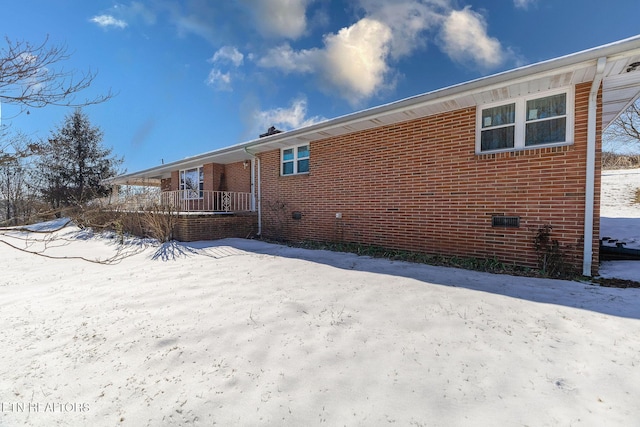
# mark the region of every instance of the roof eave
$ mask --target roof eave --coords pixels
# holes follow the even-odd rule
[[[110,183],[123,183],[128,178],[137,178],[141,177],[158,178],[165,176],[173,171],[202,164],[231,159],[238,161],[251,159],[254,154],[298,144],[305,140],[311,141],[323,138],[322,132],[360,122],[418,107],[453,99],[478,92],[485,91],[522,81],[532,80],[548,74],[556,74],[585,67],[594,67],[598,59],[602,57],[614,58],[622,55],[627,56],[640,54],[640,35],[606,45],[553,59],[533,64],[455,85],[352,113],[300,128],[248,141],[133,173],[111,178]],[[311,137],[314,133],[318,136]]]

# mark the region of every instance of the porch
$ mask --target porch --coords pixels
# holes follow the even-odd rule
[[[254,210],[253,198],[251,193],[244,192],[222,191],[212,191],[202,190],[198,191],[188,190],[180,190],[176,191],[161,191],[159,201],[160,206],[182,213],[201,212],[214,212],[224,213],[249,212]]]
[[[158,188],[132,194],[116,194],[108,204],[116,204],[121,210],[136,211],[144,211],[158,209],[179,213],[236,213],[254,211],[253,195],[247,192],[215,191],[202,190],[198,191],[189,190],[167,191],[159,191]]]

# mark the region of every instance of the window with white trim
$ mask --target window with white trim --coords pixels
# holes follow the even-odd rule
[[[196,168],[188,169],[180,171],[180,191],[181,189],[183,199],[198,199],[203,197],[204,179],[203,167],[198,167]]]
[[[565,145],[573,143],[573,115],[574,93],[572,88],[561,91],[556,91],[519,98],[498,104],[484,105],[478,107],[477,115],[476,153],[499,151],[512,151],[551,145]]]
[[[309,171],[309,159],[310,155],[309,148],[309,144],[303,145],[285,149],[281,149],[281,175],[290,175],[308,173]]]

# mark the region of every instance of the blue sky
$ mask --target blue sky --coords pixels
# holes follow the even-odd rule
[[[0,35],[16,40],[40,43],[48,36],[50,45],[66,44],[72,57],[60,66],[80,73],[91,70],[98,73],[91,87],[81,94],[80,99],[111,91],[117,95],[105,103],[84,108],[92,123],[104,131],[103,143],[125,158],[124,168],[131,172],[252,139],[272,125],[286,130],[532,63],[557,57],[639,34],[640,1],[636,0],[499,0],[470,1],[456,0],[238,0],[234,1],[190,0],[109,1],[99,0],[23,0],[4,3],[0,10]],[[2,104],[3,124],[36,138],[47,138],[72,110],[60,107],[46,107],[15,116],[15,107]]]

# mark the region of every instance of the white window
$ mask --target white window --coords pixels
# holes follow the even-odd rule
[[[551,145],[565,145],[573,143],[573,115],[574,93],[572,89],[557,91],[527,96],[499,104],[479,106],[477,112],[476,152],[512,151]]]
[[[189,169],[180,171],[180,191],[181,189],[183,199],[198,199],[203,197],[204,172],[202,167]]]
[[[302,145],[299,146],[281,150],[281,175],[288,175],[308,173],[309,171],[309,145]]]

